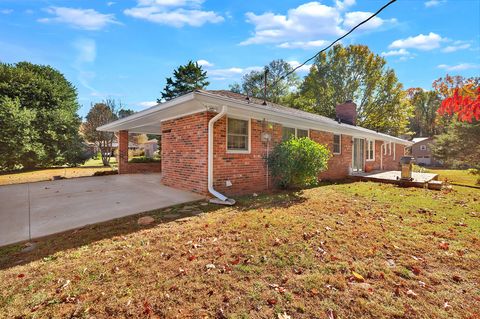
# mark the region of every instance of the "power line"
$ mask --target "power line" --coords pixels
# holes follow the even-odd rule
[[[338,38],[329,45],[323,49],[318,52],[313,56],[308,59],[301,64],[297,66],[283,76],[278,79],[274,82],[272,84],[270,87],[273,87],[277,85],[280,81],[284,79],[288,76],[293,73],[300,68],[305,65],[309,62],[317,57],[318,55],[327,50],[340,41],[344,38],[346,37],[359,27],[375,17],[376,16],[386,8],[398,0],[391,0],[386,4],[369,17],[361,22],[355,26],[349,31],[342,36]]]

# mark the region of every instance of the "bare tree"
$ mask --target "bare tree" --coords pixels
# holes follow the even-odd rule
[[[116,100],[108,99],[100,103],[94,103],[86,117],[86,121],[83,126],[83,134],[86,140],[95,144],[100,151],[101,152],[102,162],[104,166],[109,166],[112,153],[112,145],[115,136],[113,132],[107,132],[97,131],[97,127],[104,125],[118,119],[118,112],[121,108],[121,103],[117,106]]]

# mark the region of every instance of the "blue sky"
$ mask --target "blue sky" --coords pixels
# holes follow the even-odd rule
[[[380,7],[388,1],[365,0],[277,1],[273,0],[253,1],[187,0],[120,0],[114,1],[88,0],[0,0],[0,61],[11,63],[22,61],[51,65],[59,70],[77,87],[82,108],[79,113],[84,117],[91,103],[110,97],[121,100],[124,105],[137,111],[149,106],[159,97],[167,76],[171,76],[173,69],[189,60],[199,61],[208,71],[211,89],[227,89],[229,84],[239,80],[244,73],[261,67],[274,59],[282,58],[294,65],[310,56]],[[367,44],[375,53],[384,55],[390,67],[394,69],[405,88],[414,87],[430,88],[433,80],[448,73],[466,76],[480,75],[480,0],[398,0],[362,29],[345,39],[342,44]],[[303,76],[307,73],[305,67],[299,74]]]

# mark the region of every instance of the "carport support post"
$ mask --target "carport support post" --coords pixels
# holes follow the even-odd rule
[[[123,174],[128,173],[128,131],[126,130],[120,130],[118,136],[118,170],[119,174]]]

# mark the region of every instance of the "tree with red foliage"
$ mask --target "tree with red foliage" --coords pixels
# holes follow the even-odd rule
[[[443,79],[439,79],[434,82],[433,87],[441,94],[445,96],[438,110],[439,115],[451,115],[456,114],[459,121],[472,123],[473,120],[478,121],[480,120],[480,77],[465,79],[459,76],[453,77],[448,75]]]

